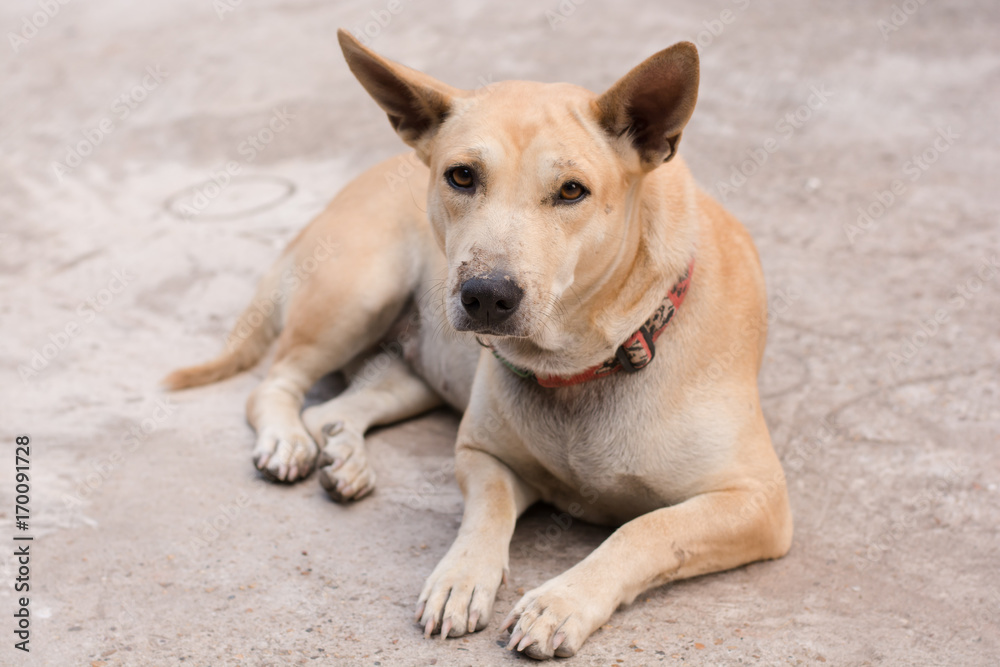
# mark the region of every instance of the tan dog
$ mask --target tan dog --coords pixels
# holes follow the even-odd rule
[[[699,72],[695,46],[683,42],[650,57],[599,97],[575,85],[501,82],[475,93],[458,90],[374,54],[341,30],[338,36],[349,66],[417,155],[394,158],[359,176],[292,244],[263,280],[256,299],[237,322],[229,351],[208,364],[175,372],[165,381],[175,389],[219,380],[254,365],[277,337],[275,364],[248,402],[248,417],[258,435],[255,464],[274,479],[293,482],[320,465],[320,482],[337,501],[362,497],[374,487],[363,438],[367,428],[414,416],[444,402],[463,412],[456,448],[456,472],[466,505],[459,534],[419,595],[417,616],[427,635],[459,636],[486,627],[507,568],[509,544],[519,514],[540,499],[587,521],[622,526],[584,561],[524,595],[507,617],[511,646],[536,658],[572,655],[615,610],[651,586],[786,554],[793,530],[784,479],[762,415],[756,383],[766,335],[766,297],[757,253],[745,229],[695,184],[677,153],[678,141],[695,105]],[[356,379],[344,394],[300,414],[304,393],[319,377],[338,368]]]

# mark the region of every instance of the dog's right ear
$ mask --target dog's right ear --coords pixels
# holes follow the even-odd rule
[[[384,58],[363,45],[347,31],[339,29],[338,39],[349,68],[369,94],[386,113],[393,127],[402,139],[424,157],[426,143],[449,114],[454,98],[461,96],[461,92],[422,73]]]

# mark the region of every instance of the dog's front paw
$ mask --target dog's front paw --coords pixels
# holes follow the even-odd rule
[[[286,482],[294,482],[308,476],[315,465],[318,449],[312,438],[300,425],[285,428],[265,427],[259,433],[253,456],[254,463],[259,470],[272,480]]]
[[[587,638],[609,618],[615,607],[606,609],[593,589],[596,583],[577,579],[570,571],[527,593],[517,603],[504,621],[501,630],[513,626],[507,648],[519,651],[534,659],[547,659],[554,656],[567,657],[574,656]]]
[[[488,545],[476,545],[471,543],[477,538],[465,539],[459,537],[426,582],[420,595],[415,618],[423,627],[426,638],[438,631],[442,637],[457,637],[484,629],[491,619],[497,590],[506,577],[505,568],[505,550]]]
[[[345,427],[341,421],[323,426],[322,433],[325,439],[325,445],[319,456],[319,481],[330,497],[337,502],[345,502],[359,499],[370,493],[374,488],[376,476],[367,459],[363,435]]]

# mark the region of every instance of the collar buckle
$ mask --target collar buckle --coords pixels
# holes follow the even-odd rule
[[[645,324],[638,330],[616,350],[616,357],[621,365],[622,370],[628,373],[638,372],[652,361],[655,355],[655,346],[652,333]]]

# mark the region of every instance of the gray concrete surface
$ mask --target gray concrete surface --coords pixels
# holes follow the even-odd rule
[[[761,384],[767,418],[788,473],[798,532],[788,557],[654,590],[611,619],[573,661],[579,665],[707,664],[993,665],[1000,650],[999,424],[1000,280],[991,265],[1000,249],[997,196],[1000,102],[1000,6],[990,2],[796,2],[792,1],[474,2],[389,2],[213,1],[55,3],[15,0],[0,10],[0,282],[1,544],[0,665],[492,665],[519,660],[499,647],[497,625],[466,639],[426,642],[410,619],[419,586],[455,535],[462,503],[449,464],[457,417],[443,412],[380,431],[370,438],[381,485],[374,496],[350,508],[331,504],[313,478],[293,487],[269,484],[253,475],[243,403],[264,367],[215,386],[166,397],[155,383],[171,367],[213,356],[264,269],[288,240],[353,174],[402,148],[386,121],[348,73],[333,36],[338,26],[370,31],[375,49],[462,87],[508,78],[574,82],[600,91],[642,58],[680,39],[697,39],[703,60],[700,103],[681,147],[698,179],[744,221],[757,240],[770,287],[774,317]],[[581,559],[608,533],[580,524],[553,536],[547,510],[540,507],[521,521],[512,548],[512,583],[499,594],[498,621],[519,595]],[[13,437],[31,435],[31,653],[14,650]],[[194,195],[232,160],[239,178],[200,205]],[[286,112],[284,126],[256,149],[244,143]]]

